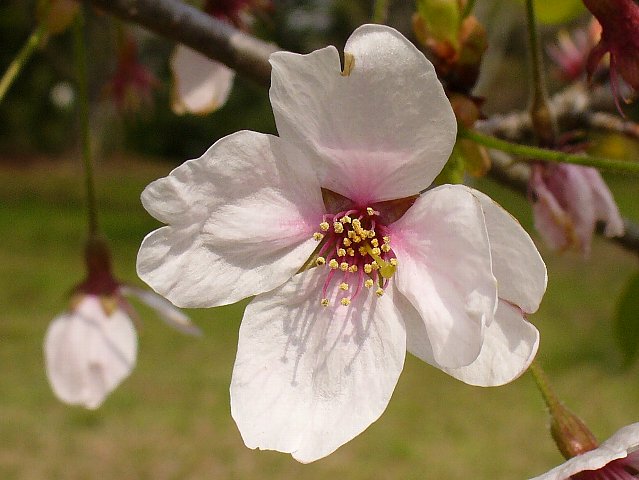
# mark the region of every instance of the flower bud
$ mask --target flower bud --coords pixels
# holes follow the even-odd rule
[[[461,18],[461,14],[458,1],[456,0],[417,0],[417,7],[418,14],[421,18],[424,28],[430,38],[436,42],[448,43],[456,50],[458,46],[458,35]]]
[[[588,451],[596,449],[598,445],[596,438],[581,419],[567,408],[560,401],[550,407],[551,422],[550,427],[552,436],[558,448],[564,457],[567,459],[580,455]]]

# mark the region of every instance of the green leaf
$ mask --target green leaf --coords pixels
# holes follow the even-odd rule
[[[630,278],[626,285],[625,289],[618,302],[616,316],[614,320],[614,335],[623,355],[623,362],[625,367],[630,366],[635,360],[639,351],[639,271]]]

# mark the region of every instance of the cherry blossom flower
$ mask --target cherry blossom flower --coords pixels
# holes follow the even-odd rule
[[[583,75],[586,70],[587,59],[591,50],[599,41],[601,37],[601,26],[594,17],[587,27],[576,29],[570,33],[564,30],[559,31],[556,45],[552,44],[547,47],[547,52],[550,57],[557,66],[558,73],[562,80],[569,82],[577,80]]]
[[[201,157],[187,162],[145,188],[141,201],[153,216],[167,225],[147,235],[138,254],[138,275],[178,306],[207,307],[228,304],[256,294],[244,313],[231,386],[231,412],[248,447],[289,452],[299,461],[310,462],[323,457],[368,428],[385,410],[401,372],[407,351],[467,383],[486,386],[507,383],[523,373],[536,353],[539,332],[524,317],[537,309],[546,285],[546,268],[529,236],[514,219],[488,197],[462,185],[446,185],[424,192],[447,161],[456,138],[456,120],[430,61],[398,32],[381,24],[358,27],[346,44],[344,71],[334,46],[303,55],[281,52],[271,55],[272,74],[270,94],[279,137],[244,130],[219,140]]]
[[[601,40],[592,50],[589,55],[587,67],[590,76],[593,73],[602,58],[606,53],[610,53],[610,74],[611,86],[618,111],[623,114],[618,101],[619,95],[619,75],[635,92],[639,91],[639,5],[633,0],[584,0],[585,5],[600,23],[602,28]]]
[[[235,72],[221,63],[210,59],[184,45],[178,45],[171,56],[170,65],[173,78],[173,86],[171,107],[175,114],[182,115],[188,113],[201,115],[210,113],[222,107],[228,99],[234,82]],[[204,8],[207,13],[244,31],[248,31],[252,17],[248,12],[252,9],[265,10],[271,8],[270,1],[262,0],[209,0]]]
[[[621,236],[624,232],[624,224],[611,193],[598,171],[594,168],[568,164],[537,164],[533,166],[530,184],[530,190],[533,197],[533,210],[535,226],[549,246],[554,249],[563,250],[573,247],[579,250],[585,255],[589,255],[592,236],[598,221],[605,223],[604,234],[609,237]]]
[[[639,474],[639,422],[624,427],[619,430],[611,437],[596,448],[571,458],[561,465],[544,474],[531,480],[635,480]]]
[[[88,243],[87,254],[88,276],[75,290],[70,309],[55,318],[49,326],[44,341],[44,350],[47,375],[54,394],[63,402],[91,409],[97,409],[109,394],[130,374],[135,365],[137,353],[137,335],[132,320],[135,312],[123,295],[135,297],[154,309],[165,322],[184,333],[199,335],[199,329],[191,323],[188,317],[162,297],[152,292],[120,284],[111,275],[109,254],[103,241],[93,239]]]

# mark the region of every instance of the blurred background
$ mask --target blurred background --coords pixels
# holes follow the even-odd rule
[[[71,33],[54,36],[34,54],[0,105],[0,479],[311,479],[524,479],[544,472],[562,461],[549,435],[544,405],[528,373],[506,387],[486,389],[467,386],[410,356],[385,415],[361,435],[325,459],[303,466],[287,455],[246,449],[230,415],[228,390],[237,343],[237,333],[245,303],[212,309],[187,311],[204,332],[202,339],[182,336],[169,329],[140,304],[138,366],[96,412],[63,405],[52,394],[44,372],[42,342],[48,323],[68,306],[69,292],[84,276],[82,251],[87,232]],[[169,56],[175,45],[134,26],[125,25],[103,13],[87,9],[91,112],[90,122],[101,226],[112,247],[115,273],[123,282],[143,286],[135,273],[135,257],[143,236],[160,225],[145,212],[138,199],[143,187],[189,158],[199,157],[216,139],[243,128],[276,134],[266,89],[238,76],[228,103],[213,114],[177,116],[170,110]],[[635,363],[625,367],[611,330],[617,301],[631,275],[637,271],[637,258],[611,243],[597,238],[588,261],[576,253],[557,254],[546,249],[532,229],[530,206],[526,199],[486,179],[472,181],[516,216],[533,236],[548,266],[549,288],[541,307],[530,319],[540,330],[542,339],[538,359],[566,404],[582,417],[601,441],[622,426],[639,420],[639,369]],[[489,32],[490,45],[476,94],[484,96],[486,114],[525,108],[528,93],[523,9],[519,1],[477,1],[477,9]],[[341,48],[353,28],[370,20],[371,2],[360,0],[275,1],[271,13],[255,17],[253,33],[292,51],[307,52],[330,43]],[[136,39],[140,63],[158,79],[149,99],[134,109],[121,109],[108,87],[117,69],[117,39],[123,28]],[[0,72],[7,67],[36,25],[34,1],[6,0],[0,3]],[[639,222],[639,187],[635,178],[606,177],[624,215]],[[558,29],[587,24],[585,12],[573,15],[574,2],[554,2],[571,8],[548,8],[552,22],[542,28],[544,42],[555,42]],[[597,152],[636,160],[639,150],[633,142],[617,136],[601,136]],[[389,23],[409,35],[413,2],[391,2]],[[546,58],[552,91],[563,86]]]

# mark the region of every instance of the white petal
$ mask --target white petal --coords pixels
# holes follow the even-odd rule
[[[172,110],[179,115],[186,113],[201,114],[211,113],[225,104],[232,88],[235,72],[219,62],[214,61],[183,45],[178,45],[172,55],[170,63],[173,79]]]
[[[271,55],[270,60],[273,68],[270,95],[279,135],[314,151],[323,186],[362,204],[404,197],[418,193],[429,185],[442,168],[449,156],[456,138],[456,123],[454,115],[432,65],[416,47],[394,29],[380,25],[363,25],[352,34],[345,47],[346,60],[353,59],[349,75],[341,75],[339,55],[333,46],[304,55],[282,52]]]
[[[497,301],[496,281],[492,273],[490,248],[483,213],[479,202],[465,187],[446,185],[432,190],[421,196],[399,221],[391,225],[391,245],[397,256],[398,264],[395,276],[398,288],[418,310],[424,323],[435,360],[440,365],[450,368],[456,368],[471,364],[480,353],[484,326],[492,321]]]
[[[531,480],[567,480],[573,475],[580,472],[588,470],[596,470],[601,468],[614,460],[626,457],[630,451],[636,450],[639,445],[639,423],[635,423],[624,427],[616,432],[614,435],[604,442],[596,449],[570,459],[561,465],[540,476],[536,477]]]
[[[500,299],[494,320],[486,329],[484,333],[484,341],[479,355],[475,361],[469,365],[458,368],[447,368],[437,364],[434,359],[425,328],[423,322],[415,321],[415,317],[405,317],[407,333],[407,349],[419,358],[451,375],[467,384],[486,387],[503,385],[512,381],[524,373],[536,355],[539,343],[539,333],[535,327],[523,318],[521,311]]]
[[[611,192],[598,171],[594,168],[584,167],[584,174],[589,180],[592,189],[597,219],[605,223],[605,235],[609,237],[623,236],[625,230],[625,226]]]
[[[488,196],[476,190],[469,189],[480,201],[484,214],[491,248],[493,273],[497,279],[499,298],[506,300],[520,307],[524,312],[531,313],[537,310],[546,288],[547,282],[547,274],[545,265],[533,241],[516,219]]]
[[[133,296],[152,308],[166,324],[185,334],[197,336],[201,336],[202,332],[190,319],[186,314],[176,307],[163,297],[151,291],[129,286],[123,285],[119,288],[122,294],[128,296]]]
[[[321,290],[327,270],[315,268],[298,275],[277,290],[256,297],[246,310],[240,330],[238,350],[231,387],[231,411],[247,446],[251,448],[269,449],[292,453],[297,460],[307,463],[324,457],[360,433],[379,417],[387,406],[403,366],[405,354],[405,332],[400,310],[408,302],[391,289],[380,298],[368,291],[361,291],[348,308],[336,303],[334,291],[330,307],[320,307]]]
[[[155,290],[176,305],[183,307],[205,307],[231,303],[252,295],[271,290],[288,279],[303,265],[317,245],[312,236],[322,219],[323,205],[320,189],[313,174],[298,151],[293,151],[276,137],[245,131],[221,139],[198,159],[189,161],[174,170],[169,176],[151,183],[142,194],[142,203],[151,214],[169,225],[153,232],[144,239],[138,255],[138,275]]]
[[[135,364],[137,352],[137,335],[130,319],[123,311],[118,309],[109,316],[106,315],[98,297],[91,295],[86,295],[74,310],[56,317],[48,328],[44,344],[47,376],[54,392],[59,399],[67,403],[93,409],[98,408],[109,393],[115,389],[123,379],[130,374]]]

